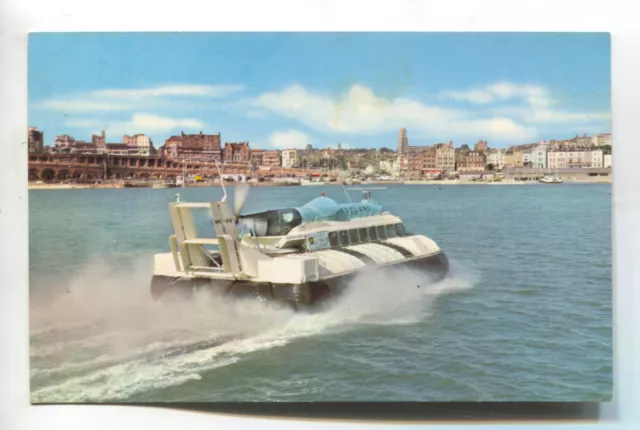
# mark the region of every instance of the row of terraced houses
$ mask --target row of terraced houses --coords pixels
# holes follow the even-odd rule
[[[592,136],[585,135],[563,140],[542,140],[536,143],[514,146],[504,149],[491,149],[486,140],[479,140],[471,149],[467,144],[455,149],[452,141],[426,146],[410,146],[406,129],[402,128],[399,133],[397,151],[398,155],[397,176],[416,177],[434,176],[449,172],[479,172],[528,167],[540,169],[591,168],[610,168],[612,162],[611,149],[612,143],[611,134],[600,134]]]
[[[179,135],[172,136],[166,140],[164,145],[156,150],[151,139],[143,134],[137,134],[132,136],[124,135],[121,142],[111,143],[106,141],[105,131],[92,135],[91,141],[77,140],[73,137],[68,135],[60,135],[56,137],[53,147],[43,145],[44,137],[43,132],[34,127],[29,127],[29,153],[36,153],[42,152],[57,153],[98,154],[147,156],[159,156],[176,160],[195,161],[218,161],[222,163],[251,164],[258,166],[282,166],[288,168],[298,164],[297,150],[275,150],[251,149],[248,142],[226,142],[222,146],[220,133],[214,134],[206,134],[202,132],[195,134],[187,134],[183,132]]]

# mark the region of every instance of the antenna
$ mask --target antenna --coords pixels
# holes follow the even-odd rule
[[[221,200],[221,202],[225,202],[227,197],[227,194],[223,179],[221,173],[218,161],[217,159],[214,159],[218,173],[219,177],[219,179],[223,192],[223,197]]]

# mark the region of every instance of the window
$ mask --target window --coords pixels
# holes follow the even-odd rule
[[[377,231],[379,239],[383,240],[387,238],[386,236],[385,227],[383,226],[378,226],[377,229]]]
[[[358,237],[358,230],[354,229],[350,230],[349,231],[349,236],[351,244],[358,244],[360,241]]]
[[[331,247],[337,247],[339,246],[338,233],[334,231],[332,231],[328,233],[329,240]]]
[[[339,232],[340,241],[341,245],[348,245],[350,244],[348,231],[344,230]]]
[[[375,241],[378,240],[377,232],[375,227],[369,227],[369,236],[371,241]]]
[[[388,238],[392,238],[396,236],[395,228],[394,225],[390,225],[392,224],[385,226],[386,232],[386,234]]]
[[[361,242],[366,242],[368,241],[368,237],[367,230],[366,228],[360,228],[359,231],[359,235]]]

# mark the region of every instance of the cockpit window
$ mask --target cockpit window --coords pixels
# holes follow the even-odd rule
[[[396,236],[395,228],[394,225],[390,224],[385,227],[386,229],[386,234],[388,238],[392,238]]]
[[[358,244],[360,241],[358,237],[358,230],[356,229],[351,229],[353,230],[349,230],[349,235],[351,244]]]
[[[369,236],[371,241],[377,241],[378,239],[376,227],[369,227]]]
[[[282,236],[288,234],[292,229],[301,224],[302,218],[298,211],[294,209],[286,209],[282,210],[272,210],[259,213],[239,217],[239,223],[253,230],[257,236]]]
[[[405,236],[406,234],[406,232],[403,224],[401,223],[395,224],[395,226],[397,236]]]
[[[367,242],[368,240],[367,229],[365,228],[360,228],[359,231],[359,235],[361,242]]]
[[[332,231],[328,233],[328,235],[331,248],[332,247],[338,247],[339,245],[339,241],[338,234],[336,231]]]

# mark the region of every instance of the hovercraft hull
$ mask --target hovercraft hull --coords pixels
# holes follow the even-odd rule
[[[155,300],[176,294],[189,296],[197,291],[208,290],[232,297],[254,298],[261,301],[270,302],[279,302],[297,309],[308,308],[340,296],[349,286],[356,276],[369,271],[407,269],[415,272],[424,274],[427,281],[436,282],[443,279],[449,271],[449,262],[447,257],[442,251],[432,255],[414,258],[381,267],[372,266],[344,274],[314,281],[297,284],[271,283],[267,282],[246,280],[219,280],[208,278],[173,277],[160,275],[154,275],[151,282],[151,293]]]

